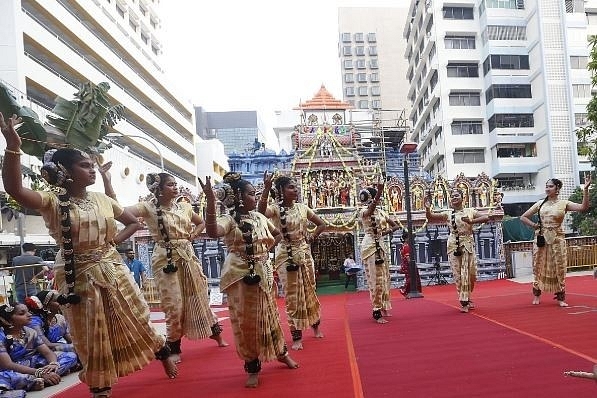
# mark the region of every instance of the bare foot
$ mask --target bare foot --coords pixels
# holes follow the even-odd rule
[[[225,341],[223,339],[220,333],[217,335],[213,335],[208,338],[215,340],[218,344],[218,347],[225,347],[230,345]]]
[[[258,385],[258,374],[256,373],[250,373],[247,380],[245,384],[245,387],[250,388],[256,388]]]
[[[298,341],[293,341],[291,348],[294,350],[302,350],[303,348],[302,340],[296,340]]]
[[[278,361],[282,363],[286,364],[289,369],[295,369],[299,368],[299,364],[292,359],[288,353],[284,354],[286,355],[280,356],[278,357]]]
[[[324,336],[324,335],[320,330],[318,326],[317,328],[313,328],[314,330],[315,338],[323,338]]]
[[[171,379],[175,379],[178,375],[178,369],[175,363],[172,358],[172,356],[169,357],[161,361],[164,368],[166,375]]]
[[[383,324],[388,323],[388,320],[387,320],[383,318],[380,318],[375,321],[379,324]]]
[[[181,363],[182,361],[180,354],[172,354],[168,357],[171,358],[174,363],[177,364]]]

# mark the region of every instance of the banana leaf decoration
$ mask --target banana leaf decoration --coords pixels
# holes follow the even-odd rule
[[[110,131],[117,122],[124,118],[124,107],[120,104],[111,106],[108,99],[107,93],[110,87],[108,83],[104,82],[95,85],[89,81],[80,86],[73,100],[67,100],[61,97],[56,98],[52,114],[48,115],[46,123],[42,125],[34,111],[29,108],[19,105],[7,87],[0,83],[0,111],[5,115],[17,114],[23,118],[23,123],[16,128],[23,141],[22,149],[24,153],[42,158],[48,147],[72,147],[88,152],[97,153],[102,151],[106,146],[102,140]]]
[[[74,95],[75,99],[70,101],[57,96],[55,106],[52,111],[53,115],[47,115],[48,125],[46,129],[50,132],[59,144],[61,140],[69,146],[85,151],[91,151],[99,145],[101,140],[119,120],[123,118],[125,108],[121,105],[110,106],[107,95],[110,85],[105,82],[94,85],[89,81],[80,86],[79,91]]]
[[[27,154],[41,158],[45,152],[47,136],[46,132],[37,114],[29,107],[19,105],[16,98],[8,87],[0,82],[0,111],[5,117],[9,117],[14,114],[21,117],[23,121],[16,129],[17,132],[22,139],[22,144],[21,149]]]

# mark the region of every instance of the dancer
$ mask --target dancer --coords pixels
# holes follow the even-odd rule
[[[2,327],[0,334],[0,390],[40,390],[47,386],[57,385],[61,380],[61,376],[67,374],[77,363],[77,355],[73,352],[54,352],[45,345],[36,331],[26,326],[31,319],[31,315],[24,304],[18,304],[14,306],[8,304],[0,306],[0,323]]]
[[[431,210],[431,201],[428,197],[425,202],[426,215],[428,222],[448,222],[450,233],[447,243],[448,258],[456,287],[461,308],[461,312],[466,313],[473,309],[472,294],[476,280],[477,262],[473,232],[473,224],[484,223],[490,220],[489,216],[483,215],[473,208],[463,208],[463,193],[458,189],[452,189],[450,196],[450,205],[453,209],[436,213]]]
[[[401,238],[403,243],[400,252],[402,262],[401,263],[401,271],[404,275],[405,280],[404,286],[400,290],[401,294],[408,298],[408,294],[410,291],[411,282],[410,271],[410,264],[411,248],[409,242],[409,233],[406,231],[404,231]],[[422,292],[422,288],[421,283],[418,267],[414,266],[415,274],[415,278],[418,292]]]
[[[230,208],[230,213],[216,218],[216,201],[210,178],[206,177],[205,183],[198,179],[206,196],[206,233],[213,238],[222,237],[229,251],[223,266],[220,287],[227,295],[231,323],[235,339],[237,354],[245,363],[244,367],[249,376],[244,386],[253,388],[258,386],[258,374],[261,370],[261,362],[276,359],[292,369],[298,368],[298,364],[289,356],[285,343],[273,290],[273,269],[269,259],[269,251],[281,238],[280,232],[261,214],[255,211],[255,188],[238,174],[229,172],[223,176],[224,184],[217,189],[218,197],[225,207]]]
[[[310,242],[317,238],[326,228],[325,222],[306,205],[296,202],[298,198],[298,189],[296,183],[288,177],[283,176],[276,178],[274,195],[277,204],[268,206],[267,201],[272,185],[272,175],[265,171],[264,176],[264,189],[258,204],[258,211],[272,221],[278,230],[282,231],[283,239],[276,247],[275,254],[275,267],[284,282],[286,312],[293,342],[292,350],[303,350],[302,330],[312,327],[316,338],[323,338],[323,334],[320,329],[321,309],[316,293],[316,282],[314,262],[311,253]],[[307,229],[309,222],[315,224],[316,228],[311,237],[307,237]]]
[[[389,322],[385,318],[392,315],[388,311],[392,308],[390,299],[389,248],[383,237],[392,233],[400,227],[385,212],[377,208],[383,192],[384,184],[378,183],[377,188],[369,187],[360,191],[359,199],[363,207],[359,213],[364,232],[360,245],[361,255],[365,268],[365,272],[369,289],[372,306],[372,314],[375,321],[380,324]]]
[[[215,340],[220,348],[228,345],[221,337],[222,328],[215,313],[210,309],[207,279],[202,270],[201,264],[195,253],[191,242],[204,228],[204,223],[200,215],[194,212],[191,204],[184,201],[177,203],[178,189],[174,177],[166,173],[149,173],[146,177],[146,184],[153,196],[152,200],[142,202],[127,208],[135,217],[143,217],[155,243],[151,261],[153,273],[160,293],[161,307],[165,314],[167,338],[173,360],[177,363],[181,362],[181,338],[185,336],[190,339],[202,339],[208,337]]]
[[[559,179],[552,178],[546,182],[545,189],[546,197],[536,203],[520,217],[521,222],[535,230],[535,242],[533,248],[533,305],[539,305],[542,291],[555,293],[555,297],[560,307],[567,307],[568,305],[565,300],[565,280],[567,264],[567,248],[562,225],[566,212],[571,211],[586,212],[589,208],[589,188],[591,184],[591,177],[589,173],[585,178],[582,204],[575,203],[567,200],[560,200],[558,196],[563,184]],[[529,218],[534,214],[538,214],[538,223],[534,222]]]
[[[151,324],[149,308],[129,273],[115,247],[138,229],[139,225],[136,218],[104,193],[88,192],[86,188],[94,183],[96,178],[94,162],[87,154],[75,149],[62,149],[49,151],[44,158],[42,175],[47,182],[55,187],[59,192],[34,191],[23,187],[19,157],[21,141],[14,127],[22,121],[14,115],[6,121],[0,114],[0,127],[7,143],[2,171],[5,190],[24,207],[38,210],[44,218],[52,236],[61,248],[54,267],[56,288],[62,293],[58,303],[65,305],[63,310],[70,327],[74,345],[84,369],[79,373],[80,380],[91,388],[94,397],[109,397],[112,386],[118,378],[140,369],[149,363],[154,356],[162,362],[168,378],[175,378],[178,372],[175,364],[169,357],[170,352],[162,336],[158,334]],[[124,224],[125,228],[118,233],[115,219]]]

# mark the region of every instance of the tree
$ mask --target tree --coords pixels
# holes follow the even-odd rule
[[[593,95],[587,107],[587,124],[577,129],[576,133],[578,140],[577,146],[579,155],[587,156],[590,160],[593,168],[597,168],[597,96]],[[572,228],[582,235],[597,235],[597,193],[594,188],[590,191],[590,209],[585,213],[571,213]],[[591,73],[592,77],[592,87],[597,86],[597,36],[594,35],[589,38],[589,42],[591,49],[588,65],[588,69]],[[582,202],[582,190],[578,187],[569,199],[575,202]]]

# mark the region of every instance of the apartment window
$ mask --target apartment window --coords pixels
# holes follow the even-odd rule
[[[571,68],[574,69],[587,69],[588,63],[588,57],[584,56],[571,56],[570,59]]]
[[[436,53],[436,47],[434,43],[429,52],[429,54],[428,59],[430,63]]]
[[[584,98],[591,97],[591,85],[589,84],[574,84],[572,85],[573,91],[573,97],[576,98]]]
[[[456,149],[453,154],[454,158],[454,163],[457,164],[480,163],[485,163],[484,153],[484,149]]]
[[[343,46],[343,48],[342,52],[343,56],[352,56],[352,48],[349,46]]]
[[[355,91],[354,87],[350,86],[346,87],[345,88],[345,94],[348,98],[349,97],[355,96]]]
[[[484,41],[491,40],[526,40],[526,26],[517,26],[495,25],[488,25],[483,32],[482,36]]]
[[[468,20],[473,20],[473,7],[443,7],[443,19]]]
[[[508,188],[512,189],[517,188],[524,188],[525,186],[523,177],[497,177],[498,183],[499,181],[499,186],[503,188]]]
[[[379,96],[381,95],[381,91],[380,86],[372,86],[371,89],[371,95],[374,96]]]
[[[365,50],[364,46],[357,46],[356,49],[356,55],[359,56],[364,56],[365,54]]]
[[[345,73],[344,76],[344,82],[347,83],[353,83],[354,81],[354,74],[352,73]]]
[[[366,63],[365,59],[359,59],[356,61],[356,65],[357,69],[366,69]]]
[[[152,28],[157,29],[157,23],[158,25],[157,21],[152,18],[150,18],[150,24]]]
[[[129,19],[129,25],[133,30],[133,31],[137,32],[138,28],[138,24],[134,21],[135,20]]]
[[[152,48],[152,52],[156,55],[159,55],[160,51],[158,47],[152,45],[151,48]]]
[[[476,49],[475,36],[445,36],[444,40],[445,48],[448,49]]]
[[[140,13],[144,16],[146,16],[147,12],[147,11],[140,3],[139,5],[139,9]]]
[[[359,43],[363,43],[364,41],[364,34],[362,33],[355,33],[355,42]]]
[[[381,107],[381,100],[373,100],[372,103],[372,108],[375,109],[381,109],[382,105]]]
[[[142,43],[148,44],[149,42],[149,38],[145,33],[141,32],[141,36],[140,34],[141,40],[144,42]]]
[[[584,13],[584,0],[565,0],[565,8],[567,13]]]
[[[377,46],[369,46],[368,51],[370,56],[377,56],[378,54],[377,50]]]
[[[368,43],[376,43],[376,33],[368,33],[367,35],[367,39]]]
[[[515,9],[522,10],[524,9],[524,0],[487,0],[486,7],[489,8]]]
[[[370,59],[369,64],[370,69],[377,69],[379,68],[378,59],[374,58],[375,59]]]
[[[466,63],[448,63],[447,70],[447,77],[478,77],[479,75],[478,68],[478,64]]]
[[[358,103],[358,108],[361,109],[369,109],[369,104],[368,100],[359,100]]]
[[[587,124],[588,122],[588,114],[586,113],[575,113],[575,125],[578,126],[583,126]]]
[[[453,121],[451,125],[451,130],[453,135],[466,135],[479,134],[483,134],[482,123],[481,121],[462,120],[464,121]]]
[[[433,91],[438,81],[438,75],[437,71],[434,71],[432,76],[430,80],[429,87],[430,85],[430,91]]]
[[[480,106],[480,93],[476,92],[459,92],[455,93],[450,93],[449,98],[449,106]]]
[[[532,98],[530,85],[501,85],[497,84],[495,85],[491,85],[486,92],[486,102],[487,104],[492,101],[493,98]]]
[[[341,34],[341,41],[344,43],[350,43],[351,41],[351,37],[350,33],[346,33],[346,32]]]
[[[357,76],[357,81],[361,83],[366,83],[367,81],[367,74],[365,73],[358,73]]]
[[[488,56],[485,60],[483,64],[484,73],[485,75],[492,69],[522,70],[529,70],[529,55],[505,55],[493,54]]]
[[[120,17],[124,18],[125,12],[125,10],[121,8],[118,4],[116,4],[116,8],[117,12],[120,16]]]
[[[521,144],[497,144],[497,157],[500,158],[523,157],[537,157],[536,146],[534,143],[525,143]]]
[[[344,60],[343,65],[344,65],[344,69],[353,69],[353,61],[351,60]]]
[[[359,96],[368,96],[368,88],[366,86],[362,86],[358,88],[358,92]]]
[[[525,128],[534,127],[534,120],[532,112],[531,114],[495,114],[489,118],[488,123],[490,132],[497,128]]]
[[[379,73],[375,72],[370,74],[370,82],[375,83],[380,81],[379,77]]]

